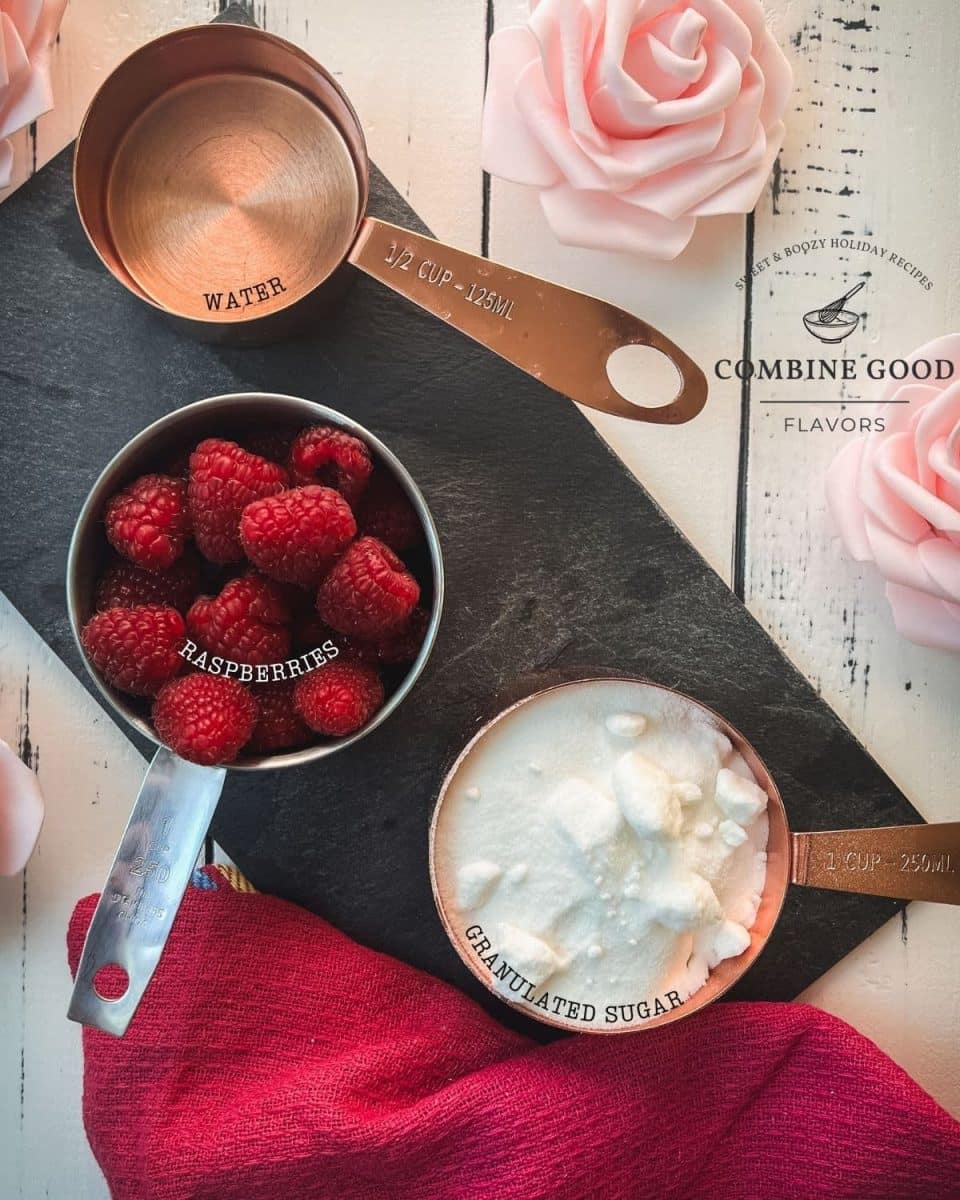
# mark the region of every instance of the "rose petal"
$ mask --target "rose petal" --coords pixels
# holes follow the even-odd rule
[[[4,89],[9,83],[10,78],[7,57],[6,40],[10,36],[7,30],[4,18],[0,15],[0,89]]]
[[[604,16],[604,28],[598,63],[598,69],[602,78],[625,73],[622,68],[630,36],[651,26],[666,12],[675,6],[676,0],[643,0],[638,4],[637,0],[607,0]]]
[[[885,590],[897,630],[910,641],[930,648],[960,652],[960,620],[952,606],[941,600],[895,583],[888,583]]]
[[[556,99],[558,97],[551,79],[559,76],[567,119],[571,132],[584,149],[592,147],[602,151],[607,148],[608,136],[595,124],[587,99],[585,85],[587,66],[591,60],[596,33],[589,10],[585,7],[564,5],[559,26],[559,42],[555,39],[552,45],[544,47],[544,71]]]
[[[539,65],[531,65],[522,72],[516,83],[515,103],[528,129],[539,142],[546,155],[555,163],[561,179],[566,179],[573,187],[588,188],[600,188],[606,184],[602,172],[574,139],[563,112],[553,100]]]
[[[559,185],[541,192],[541,204],[554,234],[562,243],[604,250],[633,252],[667,260],[675,258],[687,245],[694,231],[695,220],[686,217],[674,222],[621,200],[615,195],[605,191],[575,189],[567,185]]]
[[[14,0],[0,12],[0,39],[4,47],[7,81],[0,95],[0,138],[4,138],[33,121],[52,107],[53,99],[49,73],[49,50],[62,16],[66,0],[55,0],[45,3],[41,0]]]
[[[783,141],[784,126],[778,125],[764,135],[766,140],[765,151],[761,160],[730,183],[709,196],[689,211],[695,217],[737,212],[744,213],[751,211],[757,204]]]
[[[539,46],[528,27],[516,27],[502,30],[494,34],[489,43],[489,68],[481,131],[481,160],[484,169],[497,176],[520,183],[537,186],[551,186],[561,178],[561,173],[538,139],[529,130],[515,103],[515,88],[518,76],[526,69],[540,70]]]
[[[859,438],[843,446],[828,467],[825,482],[826,497],[831,515],[841,538],[851,556],[858,561],[870,561],[872,557],[871,547],[866,531],[864,510],[858,494],[858,483],[861,467],[861,460],[866,442],[864,438]]]
[[[701,45],[708,22],[692,8],[669,13],[645,32],[630,38],[623,61],[623,69],[648,93],[659,101],[674,99],[702,77],[708,59]]]
[[[899,538],[868,513],[865,519],[865,526],[875,564],[885,579],[926,592],[940,595],[947,600],[952,596],[939,587],[924,566],[919,550],[920,543],[908,542]]]
[[[764,89],[764,80],[755,62],[750,59],[744,71],[742,88],[739,95],[723,115],[724,123],[723,135],[709,157],[708,161],[728,158],[748,150],[755,138]]]
[[[912,450],[912,442],[908,434],[900,433],[888,439],[885,435],[877,435],[867,439],[866,448],[862,457],[858,488],[858,493],[864,508],[882,522],[896,535],[906,541],[918,541],[929,533],[929,523],[920,516],[893,491],[879,470],[878,460],[888,443],[899,439],[901,449],[908,457]]]
[[[936,476],[935,490],[938,496],[945,502],[960,510],[960,464],[958,464],[956,452],[951,456],[950,449],[950,440],[941,438],[930,447],[929,459],[930,465]]]
[[[764,11],[760,0],[723,0],[726,6],[737,15],[749,31],[754,48],[766,31]]]
[[[764,30],[762,36],[754,42],[753,57],[764,79],[764,94],[759,117],[760,121],[768,131],[782,121],[793,85],[793,73],[792,68],[781,47],[768,31]]]
[[[27,53],[18,31],[9,15],[0,9],[0,35],[4,48],[4,58],[7,81],[3,92],[0,96],[0,137],[4,137],[22,127],[22,122],[18,124],[12,123],[9,110],[17,105],[21,96],[29,84],[31,69]]]
[[[611,0],[607,4],[603,37],[586,74],[588,96],[592,115],[597,125],[613,137],[636,137],[640,131],[637,120],[631,120],[630,115],[644,114],[657,99],[643,88],[623,67],[629,36],[636,28],[635,19],[652,21],[671,5],[672,0],[660,0],[642,5],[643,17],[639,19],[637,5],[629,0]]]
[[[682,11],[667,13],[657,25],[657,40],[676,57],[690,63],[690,74],[685,74],[682,61],[677,64],[677,69],[689,82],[699,77],[699,70],[694,73],[697,63],[704,61],[702,51],[703,37],[708,24],[702,14],[695,9],[689,8]]]
[[[0,740],[0,875],[9,876],[19,873],[25,866],[36,844],[43,823],[44,803],[36,776],[7,743]]]
[[[936,475],[930,460],[931,448],[935,442],[946,439],[960,423],[960,380],[944,390],[930,389],[933,393],[928,402],[918,410],[914,433],[919,483],[927,490],[934,491],[936,487]]]
[[[44,0],[4,0],[3,10],[17,29],[19,39],[29,54],[31,48],[34,44],[41,27],[45,7]]]
[[[708,22],[711,39],[728,49],[736,58],[741,67],[745,66],[750,57],[755,36],[749,24],[737,11],[737,6],[731,4],[726,0],[696,0],[696,7]],[[763,29],[763,20],[761,12],[759,29]]]
[[[669,219],[677,219],[685,214],[697,215],[697,206],[734,182],[748,175],[747,185],[754,191],[753,173],[762,167],[766,156],[766,134],[758,125],[754,141],[747,152],[721,161],[684,164],[650,178],[623,194],[624,199],[656,212]],[[759,180],[761,188],[764,176]]]
[[[951,533],[960,533],[960,512],[921,486],[917,479],[916,451],[908,435],[898,434],[886,439],[878,448],[875,458],[878,475],[889,486],[888,499],[880,508],[870,506],[879,515],[883,511],[892,519],[885,522],[893,529],[895,521],[899,527],[894,530],[909,540],[918,540],[922,536],[921,523],[926,522],[935,529]],[[890,491],[902,504],[891,502]],[[917,532],[911,538],[910,529]]]
[[[918,549],[919,558],[924,568],[933,581],[936,590],[949,600],[960,603],[960,546],[955,545],[943,537],[932,537],[919,544]]]
[[[727,109],[739,93],[742,69],[734,55],[723,46],[715,46],[699,83],[679,98],[659,102],[652,99],[624,72],[604,73],[602,82],[591,95],[591,109],[595,121],[605,129],[620,131],[625,130],[635,137],[662,128],[700,119]]]
[[[936,386],[923,383],[901,383],[894,389],[886,388],[883,399],[879,403],[877,412],[882,412],[885,418],[885,428],[883,432],[871,435],[871,440],[880,443],[893,434],[908,432],[912,438],[918,414],[928,404],[938,397],[940,391]],[[897,402],[889,408],[882,407],[891,400]]]
[[[698,160],[709,154],[723,133],[723,114],[716,114],[701,121],[665,129],[645,138],[627,139],[611,139],[609,153],[590,155],[591,160],[603,173],[610,186],[616,191],[628,191],[650,176]]]

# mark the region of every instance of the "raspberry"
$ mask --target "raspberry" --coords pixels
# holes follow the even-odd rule
[[[368,643],[379,662],[386,665],[392,665],[410,663],[416,658],[424,639],[430,615],[419,605],[413,611],[407,621],[396,629],[390,631],[373,643]]]
[[[311,731],[296,711],[294,705],[294,680],[258,686],[253,689],[259,708],[258,720],[249,744],[249,749],[258,753],[267,753],[299,747],[310,741]]]
[[[417,582],[394,552],[374,537],[362,537],[352,544],[332,568],[320,586],[317,598],[317,609],[324,621],[339,633],[372,641],[403,623],[411,614],[419,599],[420,590]]]
[[[166,684],[157,696],[153,706],[153,721],[159,738],[181,757],[203,765],[213,765],[232,761],[250,738],[256,725],[258,710],[257,702],[247,689],[235,680],[203,673],[194,673]]]
[[[200,442],[190,457],[190,477],[188,487],[188,501],[197,545],[203,555],[215,563],[241,562],[244,556],[239,537],[239,521],[244,508],[252,501],[281,491],[287,484],[287,472],[276,464],[246,451],[234,442],[212,438]]]
[[[249,559],[266,574],[277,580],[308,586],[316,586],[334,558],[356,534],[356,523],[347,501],[335,489],[319,486],[305,486],[252,502],[244,509],[240,523],[240,541]]]
[[[82,629],[81,640],[83,648],[93,665],[114,688],[136,695],[152,696],[181,669],[185,662],[179,653],[184,643],[185,627],[183,617],[174,608],[157,605],[146,605],[134,607],[114,607],[93,616]]]
[[[124,557],[147,570],[160,570],[170,567],[183,551],[185,540],[190,531],[185,484],[183,480],[163,475],[153,474],[141,477],[110,499],[105,512],[106,535],[110,543]]]
[[[343,737],[361,728],[383,704],[384,692],[380,679],[373,669],[358,662],[336,661],[311,672],[297,681],[294,691],[294,703],[297,711],[309,727],[319,733],[334,737]]]
[[[362,535],[374,536],[398,553],[409,549],[422,539],[423,531],[420,519],[403,489],[392,475],[377,471],[357,506],[356,515],[358,529]]]
[[[374,467],[368,449],[362,441],[342,430],[329,426],[315,426],[301,432],[293,442],[290,452],[290,473],[295,484],[319,483],[336,488],[352,506],[365,488]]]
[[[200,596],[187,612],[187,631],[202,649],[229,660],[251,665],[268,664],[285,660],[290,652],[289,609],[279,588],[261,576],[252,574],[231,579],[216,597]]]
[[[197,556],[189,550],[170,567],[162,571],[148,571],[126,561],[118,561],[109,566],[98,582],[95,597],[95,607],[100,611],[116,607],[133,607],[145,605],[160,605],[174,608],[184,614],[196,595],[200,585],[200,562]]]

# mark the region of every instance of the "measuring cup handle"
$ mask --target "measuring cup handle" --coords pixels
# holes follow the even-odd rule
[[[161,747],[149,767],[86,936],[68,1012],[70,1019],[121,1037],[137,1009],[157,965],[197,860],[223,787],[225,769],[193,765]],[[103,967],[117,965],[127,974],[127,988],[120,997],[108,999],[97,990],[96,976]]]
[[[792,834],[792,883],[838,891],[960,905],[960,822]]]
[[[538,278],[448,246],[428,237],[367,217],[348,257],[355,266],[561,393],[587,407],[626,418],[661,424],[683,423],[698,415],[707,400],[707,383],[702,370],[666,336],[637,317],[605,301]],[[631,403],[613,388],[607,373],[607,360],[614,351],[625,345],[647,345],[668,357],[680,376],[680,390],[668,405],[646,407]]]

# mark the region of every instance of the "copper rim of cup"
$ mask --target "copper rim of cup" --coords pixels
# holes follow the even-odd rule
[[[749,741],[719,713],[685,693],[639,676],[612,673],[598,674],[588,673],[542,688],[508,705],[481,726],[462,750],[444,777],[433,812],[429,833],[429,870],[434,901],[442,926],[464,964],[479,982],[503,1003],[537,1021],[566,1032],[611,1035],[630,1033],[662,1027],[698,1012],[728,991],[751,967],[764,948],[781,912],[790,878],[790,834],[785,808],[773,777]],[[633,683],[678,696],[699,708],[727,737],[744,758],[768,798],[768,830],[766,875],[757,916],[750,933],[750,946],[736,958],[724,960],[710,972],[704,984],[679,1006],[662,1015],[618,1027],[589,1026],[577,1021],[558,1018],[521,1001],[513,1001],[492,985],[491,972],[478,963],[461,925],[446,903],[437,868],[438,827],[444,802],[462,766],[491,730],[519,709],[558,689],[601,683]]]
[[[351,214],[352,234],[340,257],[315,278],[312,291],[295,297],[262,313],[254,309],[216,326],[222,336],[229,330],[252,330],[259,326],[283,328],[280,317],[301,305],[329,281],[343,262],[364,218],[369,194],[369,157],[362,125],[350,99],[334,76],[302,48],[276,35],[249,25],[215,22],[178,28],[143,45],[122,60],[98,87],[86,111],[77,136],[73,164],[73,186],[79,218],[90,243],[105,267],[122,285],[156,309],[176,319],[200,328],[205,322],[194,313],[181,311],[150,294],[135,278],[114,242],[108,192],[112,169],[124,137],[150,106],[180,85],[232,71],[251,78],[284,84],[314,104],[336,129],[353,164],[356,180],[355,211]]]
[[[421,649],[398,687],[371,721],[350,736],[281,754],[252,756],[227,764],[231,770],[264,770],[300,765],[327,757],[361,740],[388,719],[409,694],[423,670],[436,641],[444,600],[444,573],[438,533],[425,499],[404,465],[382,441],[363,426],[339,411],[306,399],[274,393],[236,393],[202,399],[174,411],[153,422],[124,445],[105,466],[87,496],[77,520],[69,547],[66,573],[68,614],[74,639],[85,667],[108,707],[156,745],[163,745],[151,725],[123,694],[109,686],[90,663],[81,643],[81,629],[93,611],[93,594],[98,570],[109,551],[101,522],[108,497],[154,464],[159,456],[195,437],[211,436],[224,425],[234,432],[243,427],[256,428],[264,415],[283,425],[325,422],[344,429],[365,441],[377,461],[387,467],[401,486],[416,511],[423,528],[431,564],[433,592],[430,619]]]

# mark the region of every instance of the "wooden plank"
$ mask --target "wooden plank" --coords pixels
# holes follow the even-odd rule
[[[777,0],[769,5],[795,68],[796,88],[776,190],[762,201],[756,220],[755,260],[807,237],[845,235],[879,244],[919,264],[935,283],[925,293],[905,270],[840,248],[785,260],[756,278],[751,316],[753,357],[832,356],[836,348],[812,341],[800,325],[800,314],[841,294],[867,270],[873,271],[856,306],[868,319],[843,347],[850,356],[894,358],[958,326],[960,295],[953,208],[960,175],[944,103],[944,81],[954,79],[960,12],[953,0],[932,0],[921,18],[909,7],[862,2],[824,6],[817,0]],[[822,482],[828,463],[850,433],[785,432],[784,416],[838,415],[834,406],[789,407],[769,403],[808,395],[818,385],[752,384],[744,577],[747,604],[929,820],[958,819],[960,674],[955,658],[907,644],[895,632],[877,573],[850,561],[838,543],[826,512]],[[808,999],[839,1014],[875,1038],[951,1111],[960,1114],[960,1088],[956,1060],[960,958],[956,953],[956,913],[940,907],[913,905],[902,928],[899,920],[884,928],[807,992]],[[848,388],[845,416],[872,411],[851,402],[875,398],[883,384],[857,380]],[[826,382],[814,398],[835,399],[838,388]]]
[[[724,217],[701,221],[691,244],[673,264],[562,246],[556,241],[542,214],[536,191],[493,178],[490,185],[489,256],[613,301],[649,320],[690,353],[708,371],[716,358],[739,354],[743,325],[743,295],[733,285],[742,272],[744,257],[744,220],[740,217]],[[639,424],[584,411],[597,430],[718,572],[730,580],[736,510],[740,420],[740,387],[736,381],[723,383],[712,379],[708,407],[691,424],[672,428]],[[530,8],[524,0],[495,0],[495,28],[522,22]],[[644,394],[643,375],[636,371],[628,393],[638,398]]]
[[[0,734],[36,767],[48,809],[38,848],[22,876],[0,880],[0,1123],[0,1178],[5,1179],[4,1194],[13,1197],[69,1197],[73,1200],[99,1200],[109,1194],[81,1127],[81,1028],[65,1019],[71,983],[66,961],[65,930],[76,899],[100,889],[143,774],[144,762],[131,743],[0,593]]]
[[[296,42],[332,70],[348,92],[363,121],[372,157],[439,236],[471,249],[479,249],[481,224],[478,180],[480,100],[483,88],[486,17],[484,3],[442,2],[419,14],[387,0],[374,0],[347,20],[340,5],[291,0],[269,4],[257,0],[252,9],[260,26]],[[72,140],[94,91],[114,66],[140,44],[174,28],[211,19],[220,6],[216,0],[165,0],[162,5],[130,0],[119,6],[107,0],[75,0],[67,8],[51,62],[56,108],[14,137],[15,163],[12,187],[0,191],[0,202]]]
[[[255,3],[253,13],[261,26],[303,47],[334,73],[355,106],[363,124],[372,159],[438,236],[472,251],[480,248],[481,213],[479,184],[479,113],[483,89],[486,17],[482,0],[468,4],[454,0],[414,8],[388,0],[372,0],[346,15],[342,5],[317,3],[313,0],[286,0],[282,3]]]

